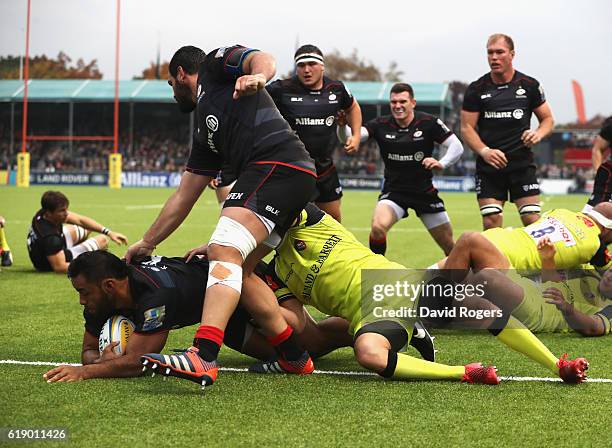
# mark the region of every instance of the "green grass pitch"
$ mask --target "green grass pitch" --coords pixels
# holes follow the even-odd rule
[[[557,383],[507,381],[496,387],[439,382],[388,382],[372,376],[312,375],[308,377],[251,375],[241,372],[222,372],[216,385],[202,394],[195,384],[174,379],[150,378],[91,380],[78,383],[46,384],[41,375],[51,367],[26,365],[0,364],[0,428],[69,428],[69,446],[372,446],[575,446],[604,446],[609,444],[609,409],[612,405],[612,383],[592,383],[573,387]],[[15,259],[15,266],[0,271],[0,360],[79,362],[83,328],[78,298],[64,275],[33,273],[25,246],[26,233],[44,187],[24,189],[4,187],[0,189],[0,213],[8,219],[7,234]],[[108,227],[126,234],[132,242],[142,235],[172,191],[168,189],[126,189],[118,191],[89,187],[64,187],[74,211],[91,216]],[[500,375],[550,377],[550,372],[506,348],[486,333],[436,333],[440,362],[456,364],[478,361],[497,364]],[[416,217],[411,216],[397,224],[390,234],[388,257],[411,267],[427,267],[442,256]],[[219,214],[212,192],[206,192],[182,227],[157,249],[162,255],[182,255],[188,249],[207,240]],[[609,337],[590,339],[570,334],[540,336],[553,352],[587,357],[591,362],[591,377],[612,378],[612,350]],[[347,191],[343,200],[343,222],[366,245],[371,214],[376,198],[376,192]],[[473,194],[443,194],[457,236],[463,231],[480,229],[480,218]],[[351,351],[345,348],[317,362],[317,369],[355,371],[361,370],[353,360]],[[581,209],[585,196],[544,197],[544,209],[559,207]],[[224,348],[221,357],[223,367],[247,368],[250,359]],[[194,328],[172,332],[166,349],[189,346]],[[505,225],[520,225],[514,206],[508,205]],[[123,256],[124,249],[113,245],[112,252]]]

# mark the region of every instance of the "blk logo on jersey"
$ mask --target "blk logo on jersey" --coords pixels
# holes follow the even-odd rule
[[[416,130],[418,131],[414,132],[413,137],[417,138],[422,136],[423,132],[420,130]]]
[[[486,93],[488,94],[484,94],[480,96],[481,99],[485,99],[490,98],[492,97],[491,93]]]
[[[290,101],[293,102],[302,102],[303,100],[303,98],[301,97],[291,97]]]
[[[280,211],[274,208],[274,207],[270,205],[266,205],[265,210],[276,216],[278,216],[280,212]]]
[[[295,240],[294,243],[294,248],[299,252],[300,252],[306,249],[307,247],[306,243],[304,241],[300,240]]]
[[[333,93],[331,93],[328,98],[331,102],[332,101],[336,100],[337,96]]]

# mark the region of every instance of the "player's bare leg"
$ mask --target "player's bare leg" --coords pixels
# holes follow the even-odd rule
[[[428,231],[434,240],[447,256],[449,255],[454,246],[453,234],[452,225],[448,222],[432,228],[428,228]]]
[[[526,226],[533,223],[539,219],[541,215],[540,198],[539,194],[534,196],[524,197],[515,200],[515,204],[519,213],[522,222],[524,226]]]
[[[316,206],[334,218],[336,221],[341,222],[341,198],[336,200],[327,202],[315,202]]]
[[[483,221],[483,229],[485,230],[496,227],[503,227],[503,213],[504,201],[492,198],[479,198],[478,203],[481,213]]]
[[[502,269],[509,269],[511,265],[506,256],[497,249],[488,239],[478,232],[466,232],[460,236],[450,254],[444,262],[443,270],[443,275],[450,277],[450,279],[456,282],[460,282],[464,280],[468,273],[470,268],[477,270],[487,268]]]
[[[376,205],[372,219],[371,230],[369,237],[369,248],[375,253],[384,255],[386,251],[386,246],[387,234],[394,224],[400,219],[393,208],[388,204],[380,200]]]

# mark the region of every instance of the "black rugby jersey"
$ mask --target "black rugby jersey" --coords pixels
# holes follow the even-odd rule
[[[607,118],[604,122],[600,131],[599,136],[605,140],[610,143],[612,143],[612,116]],[[612,152],[608,158],[608,162],[612,163]]]
[[[197,97],[197,125],[194,131],[192,150],[185,169],[190,172],[211,176],[215,176],[224,163],[229,165],[232,171],[239,175],[247,165],[254,163],[280,163],[314,174],[314,164],[298,137],[279,112],[267,91],[263,89],[253,95],[242,97],[236,101],[232,98],[236,79],[243,75],[242,62],[249,53],[255,50],[236,45],[214,50],[207,55],[199,70]]]
[[[85,328],[91,335],[99,335],[106,320],[116,314],[124,315],[134,322],[136,332],[147,333],[170,330],[196,324],[200,322],[208,274],[208,260],[193,260],[186,264],[183,258],[175,257],[171,258],[155,256],[147,259],[135,265],[129,265],[129,285],[132,298],[137,306],[135,310],[114,310],[96,315],[90,314],[84,311]]]
[[[503,151],[508,159],[508,164],[504,170],[509,171],[525,168],[533,163],[533,151],[524,145],[521,139],[522,133],[530,128],[532,112],[546,101],[544,93],[542,88],[537,80],[515,70],[513,78],[509,83],[495,85],[489,73],[469,85],[464,95],[463,110],[470,112],[480,112],[477,127],[478,134],[486,146]],[[496,172],[500,171],[485,162],[482,158],[477,157],[477,170],[487,172]]]
[[[354,101],[353,97],[342,82],[323,77],[323,87],[318,90],[311,90],[306,87],[295,76],[289,79],[277,80],[266,87],[272,98],[283,116],[297,133],[310,155],[314,158],[317,165],[317,173],[328,167],[331,161],[332,153],[337,143],[335,117],[338,112],[350,108]]]
[[[401,128],[391,115],[383,116],[372,120],[364,124],[370,137],[376,140],[380,149],[381,155],[385,165],[384,178],[384,190],[402,192],[424,192],[432,188],[432,171],[423,167],[422,162],[424,158],[431,157],[434,147],[434,142],[441,143],[454,133],[440,120],[435,116],[415,110],[414,118],[407,127]]]
[[[51,271],[52,269],[47,257],[55,254],[67,248],[62,225],[56,226],[42,217],[44,212],[41,208],[33,217],[27,238],[27,245],[29,256],[35,268],[42,271]],[[69,252],[65,256],[70,257]],[[68,258],[67,261],[72,261]]]

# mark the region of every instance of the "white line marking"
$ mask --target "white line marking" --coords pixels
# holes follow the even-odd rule
[[[82,365],[78,363],[65,363],[53,362],[31,361],[5,360],[0,360],[0,364],[24,365],[43,366],[57,366],[61,365],[80,366]],[[529,377],[507,376],[500,376],[501,381],[513,381],[524,382],[528,381],[551,382],[561,382],[561,378],[541,377]],[[377,377],[378,375],[370,372],[352,371],[338,371],[316,370],[315,369],[314,374],[345,376],[372,376]],[[612,379],[602,378],[588,378],[586,382],[595,383],[612,383]],[[230,372],[248,372],[247,368],[241,368],[223,367],[219,370]]]

